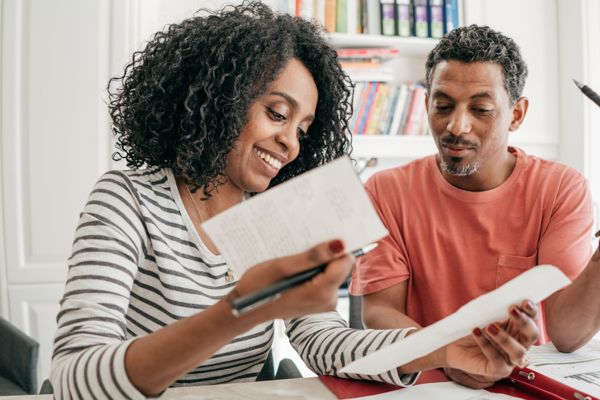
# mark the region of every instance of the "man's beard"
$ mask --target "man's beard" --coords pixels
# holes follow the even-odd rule
[[[480,167],[480,163],[476,161],[471,163],[464,164],[460,164],[460,161],[455,163],[449,163],[442,159],[440,161],[440,168],[442,171],[455,176],[462,177],[471,175],[477,172]]]

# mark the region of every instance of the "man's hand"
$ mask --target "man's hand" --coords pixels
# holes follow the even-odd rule
[[[461,339],[449,345],[447,349],[447,361],[452,367],[444,368],[444,372],[449,379],[468,387],[480,389],[492,386],[496,381],[507,377],[515,366],[524,366],[528,363],[525,357],[525,352],[537,339],[540,331],[534,321],[537,315],[537,307],[529,301],[524,301],[520,307],[511,306],[509,319],[504,322],[491,324],[483,331],[477,328],[473,332],[473,336]]]

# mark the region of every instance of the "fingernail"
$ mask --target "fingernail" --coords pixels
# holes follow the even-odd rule
[[[473,329],[473,334],[478,337],[482,336],[482,332],[480,328],[477,327]]]
[[[338,253],[343,251],[344,247],[342,241],[338,240],[334,240],[329,243],[329,248],[332,253]]]
[[[496,324],[491,324],[488,328],[488,330],[491,334],[495,336],[496,335],[499,333],[499,329]]]
[[[534,311],[536,306],[535,305],[532,301],[528,300],[526,304],[526,308],[527,307],[529,311]]]
[[[510,312],[511,312],[511,313],[514,317],[519,318],[521,315],[518,309],[515,307],[516,308],[512,308]]]
[[[525,356],[521,361],[521,362],[519,366],[520,368],[524,368],[528,366],[530,362],[528,358]]]

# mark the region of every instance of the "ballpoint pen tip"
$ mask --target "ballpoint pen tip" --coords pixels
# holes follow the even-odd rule
[[[580,82],[575,79],[572,79],[574,83],[575,83],[577,87],[581,88],[583,86]]]

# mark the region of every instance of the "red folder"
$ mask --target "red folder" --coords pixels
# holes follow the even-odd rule
[[[598,398],[555,380],[529,368],[515,368],[510,377],[510,381],[516,385],[526,389],[539,395],[546,399],[567,400],[599,400]]]
[[[521,383],[522,379],[528,380],[525,376],[519,375],[517,370],[513,375],[517,374],[521,379],[517,379],[511,375],[510,378],[498,382],[487,390],[491,392],[505,394],[527,400],[539,400],[543,399],[556,400],[599,400],[591,396],[586,398],[587,395],[578,391],[583,397],[578,398],[573,396],[575,391],[567,386],[545,377],[545,379],[552,381],[552,387],[548,381],[538,379],[540,375],[536,373],[537,385],[532,384],[529,380],[527,384]],[[347,399],[378,394],[400,389],[401,387],[389,384],[338,378],[331,376],[319,376],[320,381],[339,399]],[[416,383],[417,384],[449,381],[441,370],[430,370],[422,372]],[[562,391],[558,391],[555,388],[557,384],[569,389],[568,392]],[[562,395],[568,393],[570,397],[561,397]],[[541,385],[549,385],[546,387],[541,387]]]

